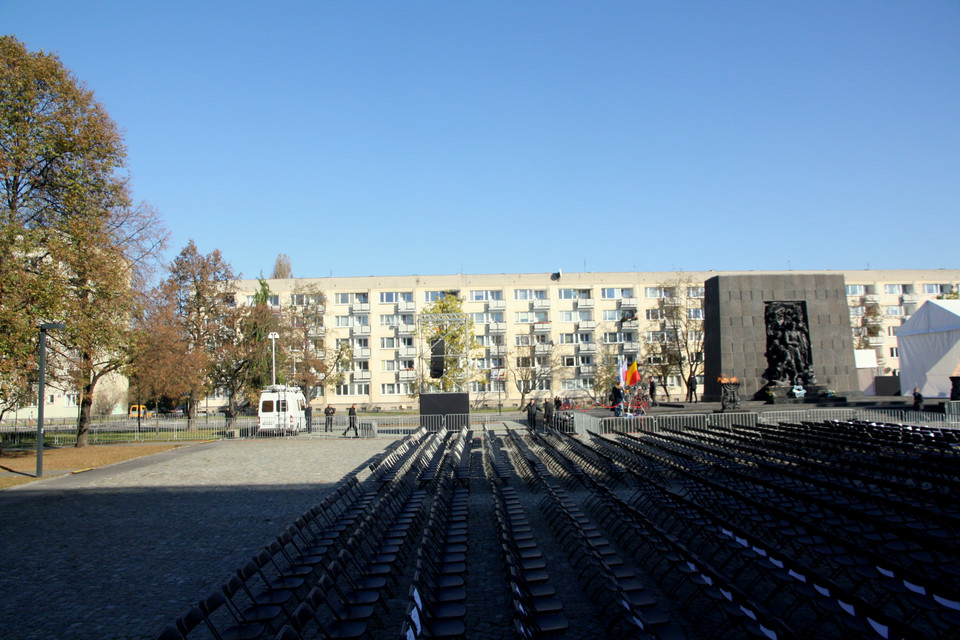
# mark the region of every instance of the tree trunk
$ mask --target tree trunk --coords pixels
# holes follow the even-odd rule
[[[88,373],[84,377],[87,381],[81,392],[80,408],[78,420],[78,426],[76,448],[84,447],[88,445],[88,435],[91,419],[93,399],[93,395],[97,382],[98,378]],[[83,356],[83,363],[86,364],[89,358]]]

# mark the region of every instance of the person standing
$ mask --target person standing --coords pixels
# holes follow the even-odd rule
[[[348,410],[348,426],[341,436],[346,437],[348,432],[352,429],[354,433],[355,438],[359,436],[357,425],[357,405],[353,404]]]
[[[534,400],[531,398],[525,408],[527,415],[527,420],[529,429],[534,430],[536,429],[536,414],[539,409],[536,405]]]
[[[913,396],[914,400],[913,409],[915,411],[923,411],[923,403],[924,399],[919,387],[915,387],[913,391]]]
[[[651,407],[657,404],[655,399],[656,391],[656,383],[652,375],[649,381],[649,391],[650,403]]]
[[[547,428],[554,428],[554,405],[552,401],[548,398],[546,398],[543,403],[544,421],[544,426]]]
[[[623,413],[624,392],[620,381],[617,381],[614,385],[611,392],[611,401],[613,408],[616,417],[621,417]]]
[[[330,404],[324,409],[325,423],[325,432],[333,432],[333,417],[336,413],[336,409]]]

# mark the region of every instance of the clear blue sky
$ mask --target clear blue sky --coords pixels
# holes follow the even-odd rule
[[[957,0],[592,2],[588,1],[173,2],[0,0],[0,33],[14,34],[33,50],[54,51],[97,96],[126,134],[135,196],[158,207],[172,235],[171,256],[193,238],[204,253],[217,248],[245,278],[270,273],[278,252],[290,255],[295,276],[326,276],[575,271],[914,268],[956,267],[960,223],[960,4]]]

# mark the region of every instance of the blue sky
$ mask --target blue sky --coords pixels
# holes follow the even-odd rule
[[[957,267],[957,232],[960,227],[960,2],[953,0],[658,2],[439,2],[169,2],[0,0],[0,33],[14,34],[33,50],[53,51],[94,92],[126,135],[135,195],[159,209],[172,235],[171,257],[193,237],[204,253],[217,248],[245,278],[270,273],[278,253],[289,254],[296,277],[573,271],[915,268]]]

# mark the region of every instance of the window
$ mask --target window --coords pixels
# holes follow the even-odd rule
[[[387,383],[381,384],[381,395],[410,395],[410,383]]]
[[[864,316],[865,310],[864,306],[853,306],[849,308],[849,313],[851,318],[859,318]]]
[[[657,321],[664,317],[660,309],[647,309],[645,312],[646,319],[649,320]]]
[[[398,343],[401,348],[410,347],[414,347],[414,341],[413,337],[401,337],[398,339]]]
[[[887,306],[884,311],[885,315],[894,317],[898,317],[903,315],[903,308],[900,306]]]
[[[366,360],[357,360],[353,362],[353,366],[352,370],[356,372],[369,372],[369,362]]]
[[[413,370],[415,365],[414,360],[410,359],[400,359],[400,370]]]
[[[898,327],[894,326],[888,326],[887,329],[887,336],[894,337],[896,337],[897,333]]]
[[[475,337],[479,346],[484,347],[500,346],[504,344],[504,336],[499,334],[493,334],[491,335],[480,335]]]
[[[469,315],[475,324],[487,324],[497,322],[504,322],[504,317],[503,312],[499,311],[491,312],[483,312],[469,313]]]
[[[635,334],[632,332],[608,332],[603,334],[603,338],[602,339],[605,344],[620,344],[626,342],[635,342]]]
[[[589,299],[592,297],[592,293],[590,289],[573,289],[567,288],[567,289],[558,289],[558,295],[560,299]]]
[[[369,323],[369,317],[366,315],[360,315],[354,316],[335,316],[335,327],[346,327],[367,326]]]
[[[548,379],[541,379],[543,378],[535,380],[519,380],[517,381],[524,391],[528,392],[533,391],[551,391],[551,381]]]
[[[889,350],[890,357],[897,358],[899,357],[899,354],[898,347],[890,347]]]
[[[394,349],[397,347],[396,340],[394,337],[381,337],[380,342],[380,349]]]
[[[536,334],[532,335],[528,334],[515,335],[515,344],[518,346],[532,346],[538,344],[547,344],[547,336],[544,334]]]
[[[602,318],[604,322],[615,322],[621,320],[621,312],[618,310],[602,310]]]
[[[860,284],[847,284],[846,287],[846,296],[860,296],[864,295],[865,291],[864,285]]]
[[[352,292],[348,293],[335,293],[335,304],[340,305],[345,305],[357,303],[367,303],[369,299],[368,293],[363,292],[355,293]]]
[[[65,406],[70,407],[74,407],[78,406],[79,402],[79,394],[75,393],[68,393],[65,397]]]
[[[704,339],[704,331],[687,331],[687,338],[688,342],[695,343],[702,343]]]
[[[392,304],[400,302],[413,302],[413,292],[380,292],[380,303],[387,304]]]
[[[687,318],[693,320],[703,320],[703,308],[687,308]]]
[[[341,396],[369,396],[369,383],[352,383],[348,384],[337,385],[336,390],[336,395]]]
[[[664,293],[664,287],[646,287],[644,291],[645,298],[658,298],[667,297]]]
[[[594,384],[594,378],[575,378],[573,379],[566,379],[561,381],[561,388],[568,391],[585,390],[589,390],[593,388]]]
[[[655,343],[675,341],[676,339],[676,332],[673,330],[665,330],[663,331],[652,331],[646,332],[646,341]]]
[[[682,384],[680,375],[670,375],[666,377],[666,386],[671,387],[680,387]]]
[[[576,310],[562,311],[559,314],[559,322],[575,322],[588,321],[592,320],[592,310],[588,309],[580,309]]]
[[[899,284],[884,284],[884,294],[892,294],[899,295],[903,293],[903,285]]]
[[[410,325],[414,325],[413,315],[409,314],[380,314],[380,326],[389,326]]]
[[[472,302],[482,302],[492,300],[503,300],[502,290],[471,290],[469,300]]]
[[[448,295],[453,296],[457,296],[459,292],[454,290],[448,290],[446,291],[426,291],[424,295],[425,302],[431,303],[436,301]]]
[[[686,294],[688,298],[704,298],[704,287],[700,286],[701,287],[687,287],[687,294]]]
[[[930,295],[940,295],[945,294],[950,292],[951,286],[947,284],[923,284],[922,289],[922,293]]]
[[[632,288],[603,288],[601,294],[602,299],[610,299],[633,298],[634,296]]]
[[[549,322],[549,316],[547,311],[523,311],[515,313],[515,323],[528,323]]]
[[[267,304],[270,306],[279,306],[279,295],[270,295],[267,299]]]
[[[380,360],[380,370],[386,372],[392,372],[398,370],[398,362],[394,360]]]
[[[540,300],[547,299],[547,290],[523,289],[514,289],[514,300]]]

